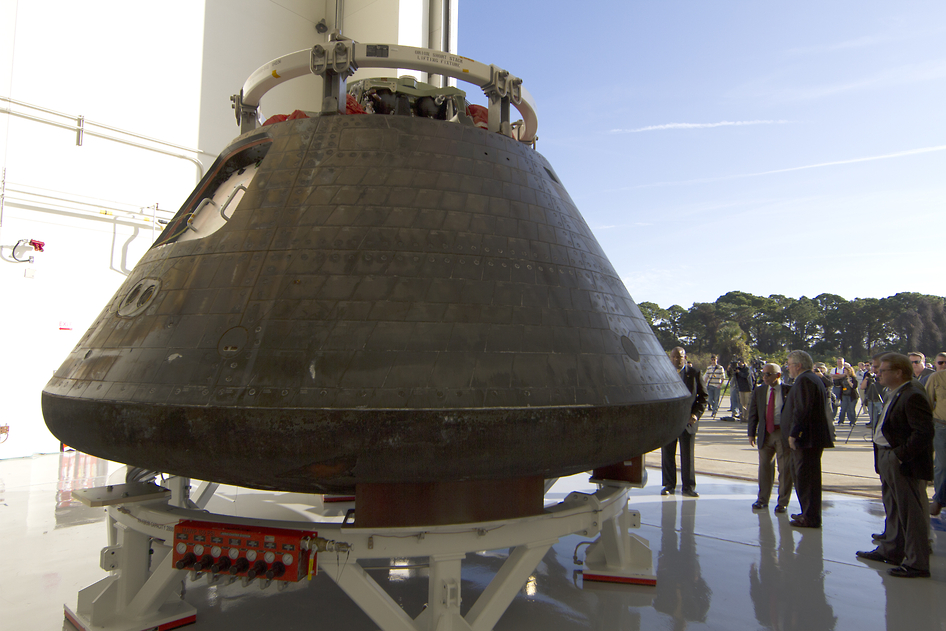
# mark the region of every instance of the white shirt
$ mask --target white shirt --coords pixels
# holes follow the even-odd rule
[[[721,387],[723,383],[725,375],[725,372],[722,366],[717,364],[708,366],[703,376],[705,385],[717,387]]]

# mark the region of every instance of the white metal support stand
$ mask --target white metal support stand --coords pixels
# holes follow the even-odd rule
[[[253,527],[317,530],[319,537],[339,543],[346,552],[318,554],[318,568],[327,574],[384,631],[491,631],[553,544],[566,535],[600,536],[586,555],[585,579],[654,584],[651,553],[643,539],[629,534],[627,529],[640,526],[639,512],[627,510],[627,484],[599,482],[599,490],[592,494],[574,492],[542,514],[513,520],[442,526],[391,528],[356,528],[339,522],[279,521],[215,514],[168,504],[169,490],[146,484],[152,491],[131,499],[119,486],[86,490],[87,495],[101,494],[109,512],[109,546],[102,551],[102,567],[113,574],[80,592],[76,610],[66,609],[66,615],[80,630],[113,631],[142,631],[155,628],[170,629],[196,621],[196,610],[181,599],[181,584],[187,572],[172,566],[171,541],[175,524],[186,519]],[[427,608],[413,620],[359,564],[359,560],[419,557],[430,560]],[[509,548],[513,550],[491,582],[463,617],[462,613],[461,566],[468,553]],[[197,503],[187,499],[188,480],[175,488],[175,499],[191,506],[207,503],[209,490],[199,494]]]
[[[656,585],[656,578],[653,569],[651,552],[646,541],[637,535],[631,534],[629,528],[640,528],[640,514],[636,511],[625,510],[602,524],[600,538],[589,546],[584,563],[586,568],[583,574],[583,580],[649,585]]]
[[[170,548],[162,544],[155,544],[154,572],[150,573],[152,542],[150,535],[117,523],[117,543],[104,548],[101,553],[101,567],[112,574],[100,581],[80,591],[76,610],[65,607],[65,616],[80,630],[105,629],[112,631],[136,631],[154,628],[171,629],[196,621],[196,609],[181,599],[180,589],[185,573],[174,568],[170,561]],[[171,598],[176,590],[176,598]]]

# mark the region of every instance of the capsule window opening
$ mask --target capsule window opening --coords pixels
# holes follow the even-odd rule
[[[122,307],[126,307],[132,304],[137,298],[141,291],[142,287],[141,285],[136,285],[133,289],[127,296],[122,303]]]
[[[154,285],[150,285],[145,288],[140,297],[138,298],[136,306],[141,307],[148,303],[151,298],[155,292],[156,289]]]
[[[200,239],[209,236],[225,226],[232,217],[255,177],[265,156],[272,145],[272,139],[265,135],[246,140],[231,148],[231,152],[222,154],[157,240],[153,247],[159,247],[173,243]]]

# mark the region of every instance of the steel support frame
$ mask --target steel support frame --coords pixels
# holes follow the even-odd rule
[[[79,591],[76,610],[65,607],[65,615],[79,630],[140,631],[156,628],[171,629],[196,621],[196,609],[181,599],[181,587],[185,572],[175,569],[171,563],[170,547],[152,540],[150,535],[109,520],[109,540],[117,542],[103,549],[101,555],[102,568],[112,573],[109,577]],[[155,569],[151,573],[148,567],[152,565]],[[151,552],[154,547],[154,560]]]
[[[285,55],[266,64],[250,75],[239,94],[230,97],[242,134],[256,128],[261,98],[271,89],[281,83],[301,76],[314,75],[323,77],[322,113],[344,114],[346,110],[346,79],[359,68],[407,68],[464,81],[481,87],[489,100],[489,131],[502,133],[523,142],[533,143],[538,124],[535,104],[530,94],[522,85],[521,79],[494,65],[486,65],[467,58],[434,50],[397,45],[360,43],[346,38],[338,38],[312,48]],[[523,118],[523,123],[514,136],[510,118],[510,105],[515,106]]]
[[[100,554],[100,566],[111,575],[79,591],[76,609],[65,606],[65,617],[80,630],[141,631],[157,628],[168,630],[195,622],[197,609],[183,601],[182,585],[187,572],[173,568],[171,547],[163,543],[173,531],[173,525],[150,524],[147,529],[129,522],[130,510],[124,505],[110,506],[106,524],[108,545]],[[214,483],[203,483],[196,502],[190,499],[190,478],[174,476],[164,481],[165,487],[171,490],[171,499],[143,503],[159,509],[173,507],[204,508],[218,486]],[[114,478],[124,478],[124,469],[115,474]]]
[[[496,575],[465,616],[461,616],[461,565],[466,553],[429,555],[428,605],[416,619],[412,619],[358,563],[341,566],[331,561],[320,561],[320,568],[326,571],[345,593],[384,631],[491,631],[548,551],[559,539],[525,543],[515,547]]]
[[[587,550],[584,565],[583,580],[648,585],[656,585],[656,578],[653,568],[651,552],[646,541],[637,535],[630,533],[630,528],[640,528],[640,514],[636,511],[626,510],[616,516],[605,521],[602,526],[600,536]]]
[[[643,540],[628,533],[628,528],[640,526],[639,512],[627,510],[627,484],[604,482],[594,494],[572,492],[559,504],[546,508],[544,514],[505,521],[406,528],[358,528],[338,522],[288,521],[265,520],[208,513],[197,509],[209,500],[210,488],[198,494],[198,502],[188,500],[189,480],[172,481],[175,498],[187,508],[159,500],[108,506],[109,546],[102,551],[102,566],[113,575],[80,591],[76,610],[66,609],[66,616],[80,629],[104,631],[135,631],[159,627],[169,629],[196,621],[196,610],[181,599],[181,588],[187,572],[173,567],[168,542],[178,521],[188,519],[263,527],[316,529],[322,538],[347,543],[349,552],[318,554],[317,565],[384,631],[491,631],[532,573],[558,538],[573,534],[591,537],[601,535],[586,554],[587,576],[604,573],[627,579],[618,581],[654,584],[653,578],[651,553]],[[359,559],[427,558],[429,562],[428,604],[416,619],[412,619],[358,563]],[[469,552],[512,548],[500,570],[463,617],[460,568]]]

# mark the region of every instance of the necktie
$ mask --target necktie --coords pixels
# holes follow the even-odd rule
[[[775,389],[770,387],[769,395],[766,413],[766,429],[769,434],[773,433],[775,428],[774,422],[775,406]]]

